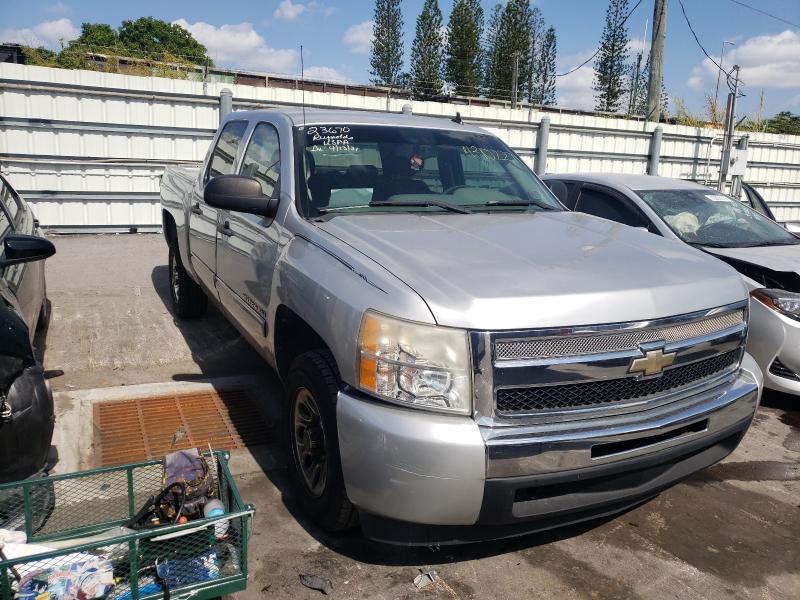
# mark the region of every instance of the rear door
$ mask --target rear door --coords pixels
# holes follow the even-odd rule
[[[189,220],[190,225],[189,240],[189,247],[192,266],[196,274],[209,290],[214,289],[214,280],[216,269],[216,247],[220,217],[219,211],[205,203],[203,196],[204,187],[210,180],[220,175],[234,173],[237,157],[243,137],[248,125],[247,121],[237,120],[226,123],[216,141],[199,185],[194,187],[192,193]]]
[[[274,270],[279,250],[279,226],[272,220],[256,215],[226,210],[218,241],[217,272],[218,290],[220,301],[250,337],[257,341],[263,340],[267,332],[267,308],[270,302]],[[258,122],[250,134],[240,162],[239,174],[257,179],[265,195],[271,198],[280,197],[282,152],[287,152],[291,148],[287,140],[282,148],[277,128],[270,122]]]
[[[29,328],[29,335],[33,335],[44,297],[44,261],[36,261],[8,266],[1,270],[0,274],[11,293],[16,299],[22,316]],[[34,218],[30,209],[7,182],[4,178],[0,177],[0,236],[4,237],[10,233],[34,234],[38,233]]]

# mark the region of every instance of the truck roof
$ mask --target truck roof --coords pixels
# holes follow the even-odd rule
[[[395,126],[419,127],[459,131],[469,131],[477,133],[489,134],[489,132],[479,127],[465,123],[459,124],[453,121],[451,116],[431,117],[392,112],[330,109],[306,108],[305,116],[301,107],[290,107],[265,110],[237,111],[228,116],[229,120],[234,116],[251,120],[276,114],[284,115],[292,121],[294,126],[324,124],[390,125]]]

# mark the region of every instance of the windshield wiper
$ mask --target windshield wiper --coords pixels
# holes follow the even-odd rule
[[[494,200],[476,206],[536,206],[545,210],[557,210],[556,207],[551,206],[536,200],[531,199],[527,200]]]
[[[464,207],[439,200],[432,199],[430,200],[398,200],[372,201],[367,205],[370,207],[395,206],[396,207],[427,207],[434,206],[446,210],[462,214],[472,214],[472,211]]]
[[[727,244],[707,242],[685,242],[692,246],[700,247],[719,248],[729,248],[733,247]]]

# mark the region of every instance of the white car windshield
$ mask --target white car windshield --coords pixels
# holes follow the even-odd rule
[[[518,156],[494,136],[468,131],[391,126],[329,124],[300,127],[297,134],[302,146],[301,209],[307,216],[402,211],[459,212],[564,210],[561,205]]]
[[[710,189],[676,189],[674,190],[641,190],[636,192],[664,221],[683,241],[692,244],[715,247],[746,247],[799,244],[800,240],[775,222],[728,196]]]

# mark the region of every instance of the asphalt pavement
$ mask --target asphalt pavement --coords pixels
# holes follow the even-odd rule
[[[446,599],[589,598],[721,598],[800,599],[800,400],[768,394],[741,446],[728,459],[661,494],[658,498],[614,518],[511,540],[463,546],[407,549],[365,541],[358,531],[333,537],[318,530],[301,516],[286,481],[285,456],[280,446],[270,446],[236,466],[236,476],[245,501],[256,504],[255,531],[251,543],[249,588],[239,598],[319,598],[321,593],[301,586],[300,574],[317,575],[332,581],[334,598],[442,598]],[[54,310],[47,335],[37,343],[58,402],[57,443],[62,445],[62,463],[68,463],[70,439],[81,437],[73,429],[92,430],[72,417],[75,399],[120,397],[122,386],[131,386],[131,391],[179,385],[209,385],[238,378],[256,383],[265,419],[275,421],[281,397],[280,384],[260,358],[216,310],[194,322],[176,322],[169,307],[166,246],[160,234],[53,236],[58,253],[47,262],[48,293]],[[417,574],[436,570],[439,580],[420,591],[412,583]],[[90,446],[74,450],[78,455],[92,452]]]

